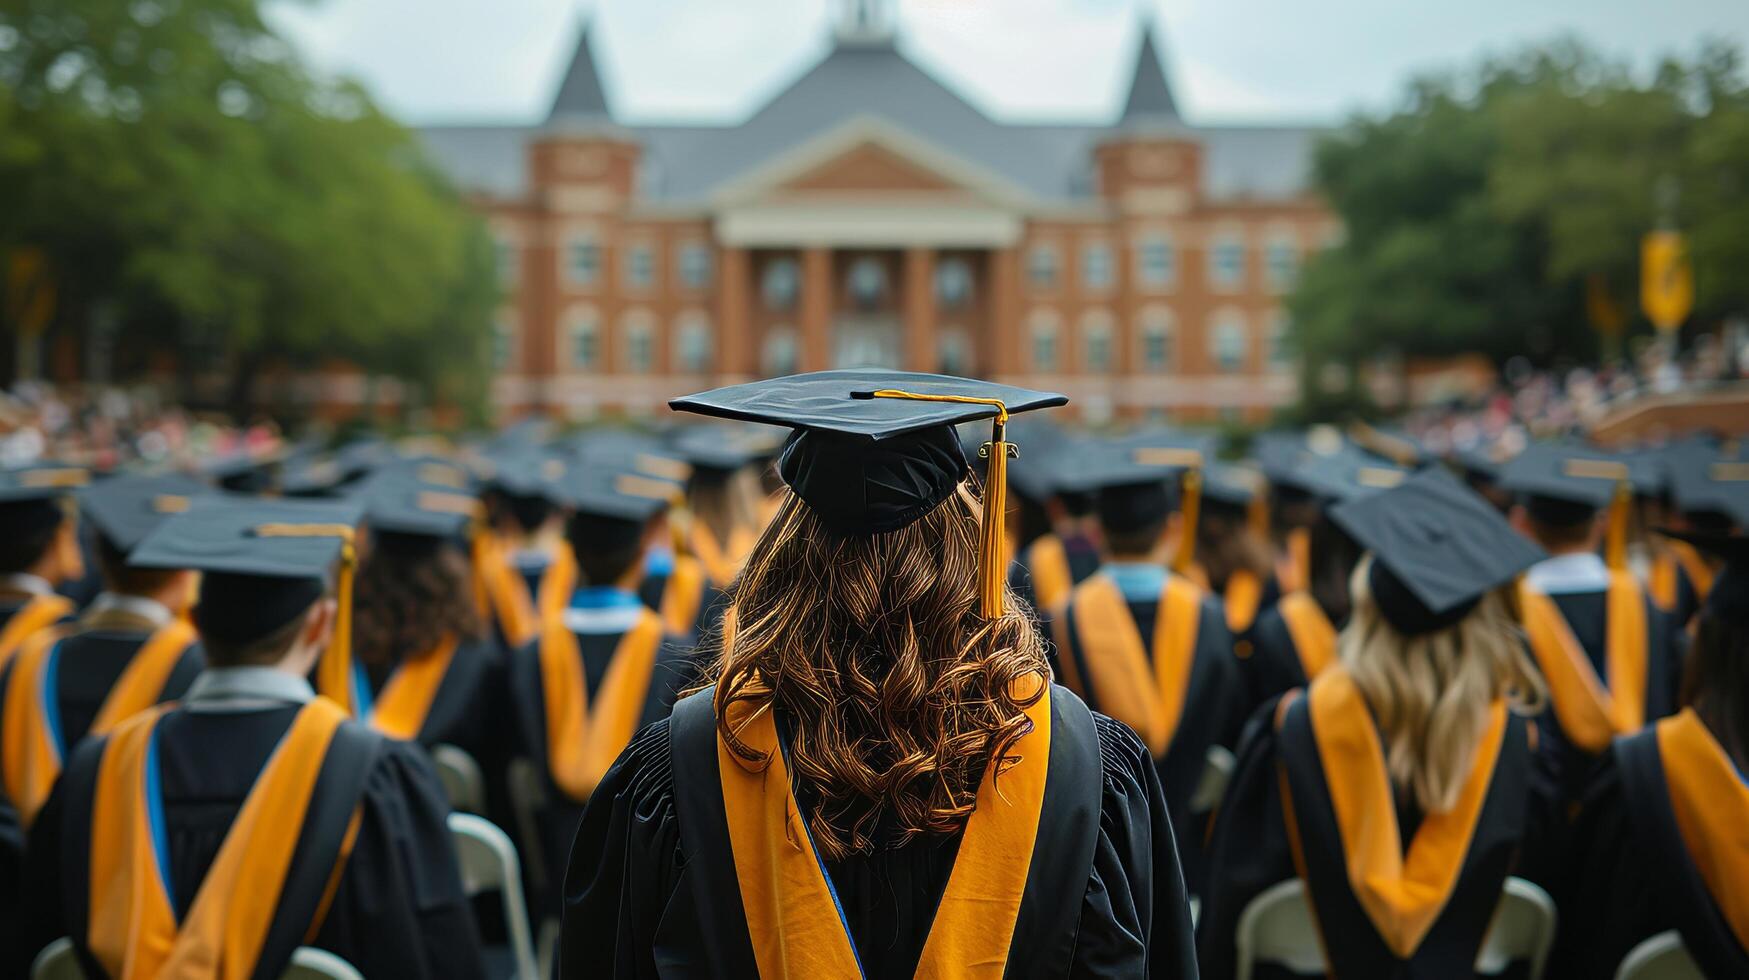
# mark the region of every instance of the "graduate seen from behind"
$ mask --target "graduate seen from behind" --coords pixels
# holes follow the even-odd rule
[[[193,627],[185,617],[195,598],[196,574],[186,569],[137,568],[129,564],[129,556],[167,516],[185,510],[206,488],[188,477],[121,477],[91,487],[82,493],[81,508],[96,528],[95,553],[104,588],[76,622],[42,630],[25,640],[11,663],[0,671],[0,765],[6,797],[28,830],[73,749],[88,734],[103,734],[150,706],[182,697],[204,662]]]
[[[1626,464],[1578,446],[1531,446],[1505,466],[1501,483],[1519,496],[1510,516],[1515,528],[1550,554],[1526,573],[1519,597],[1529,646],[1549,692],[1548,710],[1539,723],[1543,750],[1568,796],[1579,794],[1596,759],[1617,735],[1632,733],[1675,710],[1681,663],[1681,636],[1672,617],[1659,610],[1639,580],[1622,565],[1625,507],[1631,502]]]
[[[446,825],[448,806],[432,766],[417,746],[385,738],[312,689],[307,674],[347,676],[345,579],[359,507],[214,497],[165,522],[132,556],[139,567],[189,567],[205,572],[193,616],[208,663],[179,704],[149,709],[77,749],[32,830],[26,866],[26,934],[34,948],[68,935],[88,976],[279,976],[295,948],[306,943],[335,953],[369,977],[475,977],[483,974],[478,943]]]
[[[73,614],[73,603],[55,592],[58,587],[85,575],[72,493],[90,480],[85,469],[51,464],[0,471],[0,667],[9,662],[26,637]]]
[[[493,473],[482,493],[489,529],[475,540],[475,564],[487,620],[504,650],[513,650],[533,640],[543,620],[562,607],[576,584],[576,564],[563,535],[564,515],[555,497],[555,487],[566,475],[569,462],[553,451],[517,447],[490,457]]]
[[[1334,976],[1428,978],[1469,977],[1517,857],[1547,848],[1551,789],[1536,776],[1530,715],[1540,708],[1543,688],[1525,654],[1512,609],[1511,582],[1542,553],[1516,535],[1493,507],[1442,470],[1428,470],[1387,492],[1334,507],[1329,516],[1371,552],[1354,573],[1354,614],[1339,638],[1339,659],[1307,687],[1281,696],[1250,724],[1213,830],[1198,939],[1204,974],[1221,978],[1242,974],[1238,950],[1257,946],[1239,935],[1247,906],[1267,893],[1297,892],[1310,907],[1325,971]],[[1254,964],[1253,976],[1284,975],[1282,964]]]
[[[1705,977],[1749,976],[1749,842],[1742,830],[1749,825],[1749,646],[1749,538],[1741,533],[1671,532],[1724,563],[1698,615],[1681,692],[1682,710],[1641,732],[1617,739],[1594,773],[1572,830],[1562,903],[1564,928],[1555,963],[1573,976],[1608,976],[1639,943],[1678,940]]]
[[[354,624],[354,697],[360,718],[389,736],[431,747],[444,743],[461,749],[488,768],[501,764],[502,727],[492,715],[502,696],[503,656],[490,639],[470,595],[470,568],[463,548],[480,506],[474,498],[451,488],[424,483],[410,474],[387,472],[375,478],[363,489],[368,535],[357,579]]]
[[[1170,541],[1191,541],[1195,528],[1183,527],[1173,499],[1181,478],[1195,480],[1197,472],[1141,460],[1143,452],[1123,445],[1094,443],[1077,457],[1073,486],[1093,493],[1103,559],[1098,571],[1073,587],[1064,606],[1049,619],[1058,678],[1094,709],[1130,726],[1141,736],[1159,770],[1189,888],[1198,892],[1207,806],[1192,805],[1212,747],[1232,748],[1248,709],[1231,636],[1219,599],[1184,575],[1168,570]]]
[[[661,616],[643,603],[635,590],[648,546],[667,531],[664,515],[677,485],[622,468],[616,461],[585,458],[574,464],[555,490],[569,511],[564,530],[578,568],[578,585],[561,611],[549,615],[529,647],[514,653],[509,664],[509,688],[520,735],[520,751],[545,777],[545,802],[534,815],[537,839],[524,842],[542,910],[557,914],[558,890],[546,881],[546,869],[558,869],[569,850],[583,804],[590,799],[607,770],[640,727],[667,716],[680,690],[693,680],[690,638],[671,634]]]
[[[954,976],[977,964],[981,976],[1196,976],[1188,911],[1157,777],[1145,747],[1128,728],[1090,712],[1074,694],[1049,684],[1043,639],[1004,586],[1003,427],[1007,414],[1064,403],[1062,396],[942,376],[871,370],[822,372],[732,387],[674,401],[677,409],[796,428],[778,463],[789,492],[735,585],[714,685],[680,700],[669,719],[642,730],[595,791],[578,832],[567,876],[561,970],[567,977],[650,976],[658,972],[740,978]],[[982,502],[953,424],[997,419]]]

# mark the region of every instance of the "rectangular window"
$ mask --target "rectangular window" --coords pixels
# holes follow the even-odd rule
[[[634,373],[646,373],[651,370],[654,360],[654,340],[652,332],[647,328],[640,326],[629,331],[626,357],[628,369]]]
[[[1174,251],[1171,242],[1162,237],[1148,237],[1140,243],[1137,253],[1137,276],[1144,287],[1163,288],[1171,285],[1175,281],[1176,272]]]
[[[1030,250],[1027,261],[1028,279],[1035,288],[1046,289],[1056,287],[1058,276],[1058,256],[1055,248],[1048,245],[1037,245]]]
[[[1170,346],[1170,334],[1164,326],[1156,324],[1144,328],[1142,339],[1142,358],[1145,368],[1151,372],[1163,372],[1169,369],[1171,357]]]
[[[1210,254],[1210,272],[1211,282],[1218,288],[1225,290],[1233,290],[1239,288],[1243,282],[1245,274],[1246,256],[1244,243],[1236,239],[1223,239],[1214,245]]]
[[[599,360],[599,334],[597,326],[593,320],[586,320],[574,324],[571,330],[572,364],[575,369],[587,371],[594,370]]]
[[[1083,285],[1090,290],[1106,290],[1111,288],[1114,281],[1112,254],[1109,246],[1103,243],[1093,243],[1084,246],[1082,253],[1082,275]]]
[[[1085,355],[1087,371],[1098,373],[1109,372],[1111,359],[1110,353],[1111,339],[1110,331],[1103,329],[1093,329],[1088,331],[1085,340]]]
[[[578,238],[570,241],[565,248],[565,266],[568,280],[575,285],[590,286],[596,283],[600,274],[601,256],[601,249],[594,240],[589,238]]]
[[[1291,288],[1297,276],[1298,264],[1298,252],[1294,243],[1287,241],[1277,241],[1270,244],[1266,254],[1266,272],[1271,289],[1280,292]]]
[[[1038,328],[1033,333],[1033,366],[1036,371],[1048,373],[1057,371],[1057,331],[1051,328]]]
[[[501,238],[495,240],[494,247],[496,267],[499,280],[503,283],[512,284],[516,281],[518,274],[518,251],[516,242]]]
[[[491,337],[491,360],[495,370],[502,371],[510,367],[514,338],[514,328],[509,320],[499,320],[494,326]]]
[[[646,290],[655,284],[655,257],[653,248],[646,244],[635,244],[627,251],[624,274],[627,287],[636,290]]]
[[[712,272],[712,256],[709,247],[700,243],[688,243],[681,247],[679,257],[679,266],[681,282],[686,288],[695,289],[705,288],[710,284]]]

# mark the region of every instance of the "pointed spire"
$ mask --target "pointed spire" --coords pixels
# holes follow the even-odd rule
[[[1128,95],[1119,123],[1129,125],[1140,123],[1180,123],[1181,119],[1164,70],[1163,60],[1154,43],[1154,30],[1151,21],[1145,20],[1142,26],[1141,43]]]
[[[575,49],[562,81],[555,95],[547,120],[549,124],[566,121],[605,121],[611,118],[604,91],[591,49],[589,23],[586,19],[579,30]]]

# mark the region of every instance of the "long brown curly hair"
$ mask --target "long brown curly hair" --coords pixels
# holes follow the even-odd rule
[[[356,657],[367,666],[386,667],[426,654],[451,634],[464,641],[477,638],[484,630],[476,607],[467,560],[455,546],[404,535],[378,534],[360,566],[354,588],[353,650]]]
[[[1015,682],[1047,670],[1042,640],[1012,595],[1004,616],[988,621],[978,614],[977,573],[980,503],[964,482],[953,495],[922,518],[896,532],[849,538],[831,532],[798,497],[785,490],[778,513],[753,550],[732,592],[733,629],[718,658],[714,701],[720,735],[746,769],[761,770],[770,759],[741,740],[726,719],[778,707],[791,727],[788,766],[816,804],[809,819],[814,843],[828,860],[873,849],[876,819],[886,815],[901,844],[920,835],[946,835],[961,829],[975,807],[977,790],[992,757],[1011,763],[1005,751],[1032,728],[1024,710],[1037,702],[1044,689]]]

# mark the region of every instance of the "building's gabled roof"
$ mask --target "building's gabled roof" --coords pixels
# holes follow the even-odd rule
[[[586,22],[579,31],[575,49],[548,113],[547,121],[549,125],[579,122],[604,123],[612,119],[590,44],[590,32]]]
[[[1011,124],[992,119],[905,56],[891,41],[835,44],[828,55],[737,125],[622,126],[620,131],[643,147],[639,197],[657,203],[705,205],[717,192],[799,146],[831,132],[852,118],[869,117],[996,177],[1043,203],[1070,203],[1093,199],[1093,150],[1099,142],[1131,129],[1167,129],[1205,144],[1205,192],[1213,199],[1290,197],[1303,192],[1309,183],[1312,146],[1320,130],[1309,127],[1189,127],[1180,119],[1151,30],[1145,31],[1123,112],[1112,124],[1060,125]],[[522,126],[434,126],[420,129],[437,162],[465,190],[513,200],[526,194],[525,145],[544,129]],[[587,29],[583,30],[544,128],[611,122]]]
[[[1179,123],[1181,118],[1164,71],[1163,61],[1154,44],[1154,31],[1144,23],[1140,47],[1128,94],[1119,120],[1120,124],[1129,125],[1164,122]]]

